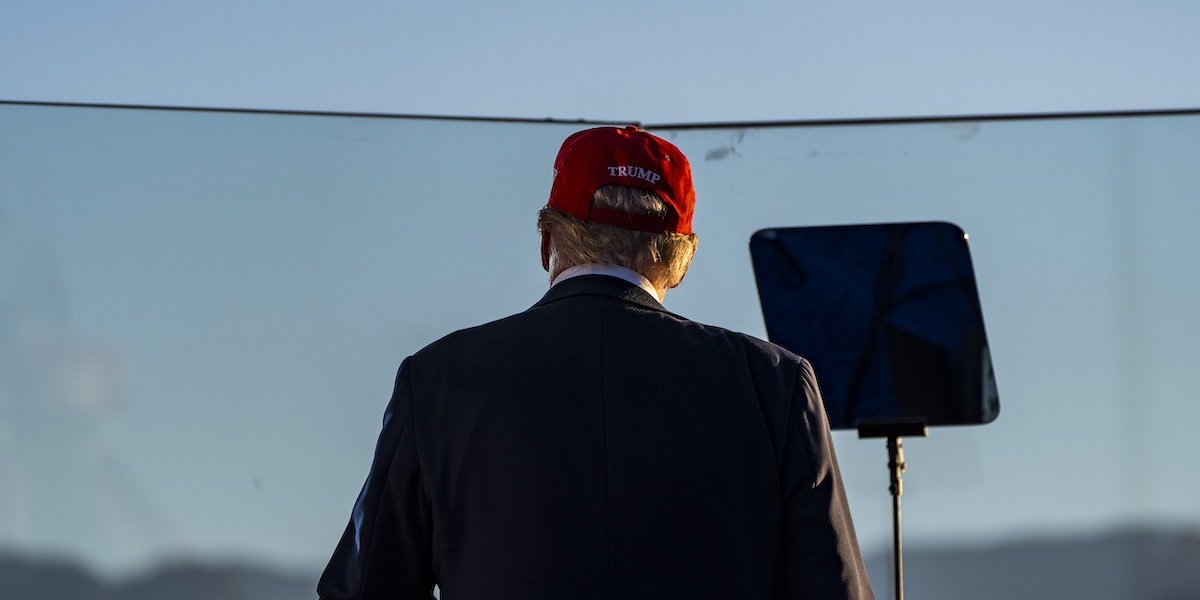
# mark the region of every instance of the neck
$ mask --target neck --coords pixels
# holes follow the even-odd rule
[[[575,277],[586,275],[606,275],[622,279],[640,287],[649,293],[661,303],[665,296],[665,290],[654,285],[643,275],[630,269],[616,265],[591,263],[589,264],[576,265],[562,271],[552,278],[551,287],[565,280]]]

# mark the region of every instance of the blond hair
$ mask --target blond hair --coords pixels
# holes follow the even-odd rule
[[[664,290],[677,286],[683,278],[697,247],[698,240],[696,234],[652,233],[583,221],[560,210],[546,206],[538,212],[538,229],[549,236],[552,259],[549,268],[551,281],[565,269],[582,264],[612,264],[633,270],[643,275],[657,288]],[[665,215],[667,208],[660,196],[651,191],[616,185],[604,185],[593,194],[593,206],[634,214]]]

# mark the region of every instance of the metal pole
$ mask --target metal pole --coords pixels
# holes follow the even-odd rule
[[[903,574],[901,516],[902,475],[905,469],[905,464],[901,436],[927,437],[927,428],[923,420],[907,419],[879,419],[877,420],[858,420],[857,427],[860,438],[886,438],[889,458],[890,492],[893,498],[893,564],[895,584],[894,600],[903,600]]]
[[[902,476],[905,469],[902,440],[899,436],[891,435],[888,439],[887,444],[889,455],[890,484],[889,489],[893,498],[893,535],[894,541],[893,554],[894,560],[895,600],[903,600],[903,571],[902,548],[901,515]]]

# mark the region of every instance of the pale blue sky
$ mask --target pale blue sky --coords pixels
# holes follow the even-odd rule
[[[91,510],[119,526],[139,501],[154,507],[158,518],[118,549],[63,531],[0,530],[0,545],[32,540],[35,547],[77,551],[98,565],[125,569],[162,547],[207,555],[233,552],[312,569],[329,553],[364,474],[395,366],[403,356],[448,331],[519,310],[541,295],[532,213],[544,200],[553,150],[570,127],[104,111],[46,111],[6,106],[1,117],[0,291],[21,298],[22,272],[38,271],[46,288],[62,287],[52,346],[78,359],[53,368],[124,364],[124,405],[95,407],[78,424],[80,439],[108,451],[92,487],[113,496]],[[492,4],[376,2],[0,2],[0,100],[420,114],[611,119],[656,123],[1185,108],[1200,106],[1200,4],[1189,2],[1006,2],[746,3],[742,6],[649,2]],[[833,129],[666,132],[692,157],[703,198],[697,218],[702,248],[686,284],[666,297],[668,307],[692,318],[763,335],[745,248],[750,232],[765,226],[936,219],[955,220],[970,233],[1004,409],[993,426],[942,430],[910,444],[906,532],[914,542],[990,542],[1009,536],[1092,530],[1139,520],[1196,523],[1200,481],[1184,475],[1197,448],[1184,431],[1195,419],[1195,285],[1187,270],[1200,256],[1185,227],[1196,222],[1195,136],[1173,137],[1173,123],[1148,120],[1124,127],[1107,122],[970,124]],[[891,536],[883,445],[838,433],[837,442],[865,551],[886,551]],[[467,215],[462,226],[489,246],[434,253],[429,224]],[[458,212],[440,200],[476,197],[484,180],[503,192],[503,201]],[[427,315],[411,288],[422,283],[437,288],[437,310]],[[703,157],[730,148],[722,161]]]
[[[1200,104],[1200,5],[1189,0],[1097,1],[986,0],[966,3],[952,0],[704,3],[618,0],[604,3],[523,2],[239,1],[192,2],[143,0],[79,1],[3,0],[0,4],[0,99],[363,112],[642,120],[646,123],[1188,108]]]

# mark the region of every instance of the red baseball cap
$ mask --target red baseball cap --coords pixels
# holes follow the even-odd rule
[[[690,234],[695,198],[690,166],[686,158],[678,148],[665,140],[632,126],[623,128],[605,127],[584,130],[571,135],[564,142],[554,163],[554,176],[548,204],[581,220],[656,233]],[[607,183],[657,192],[667,206],[666,219],[648,215],[634,215],[592,207],[593,193]]]

